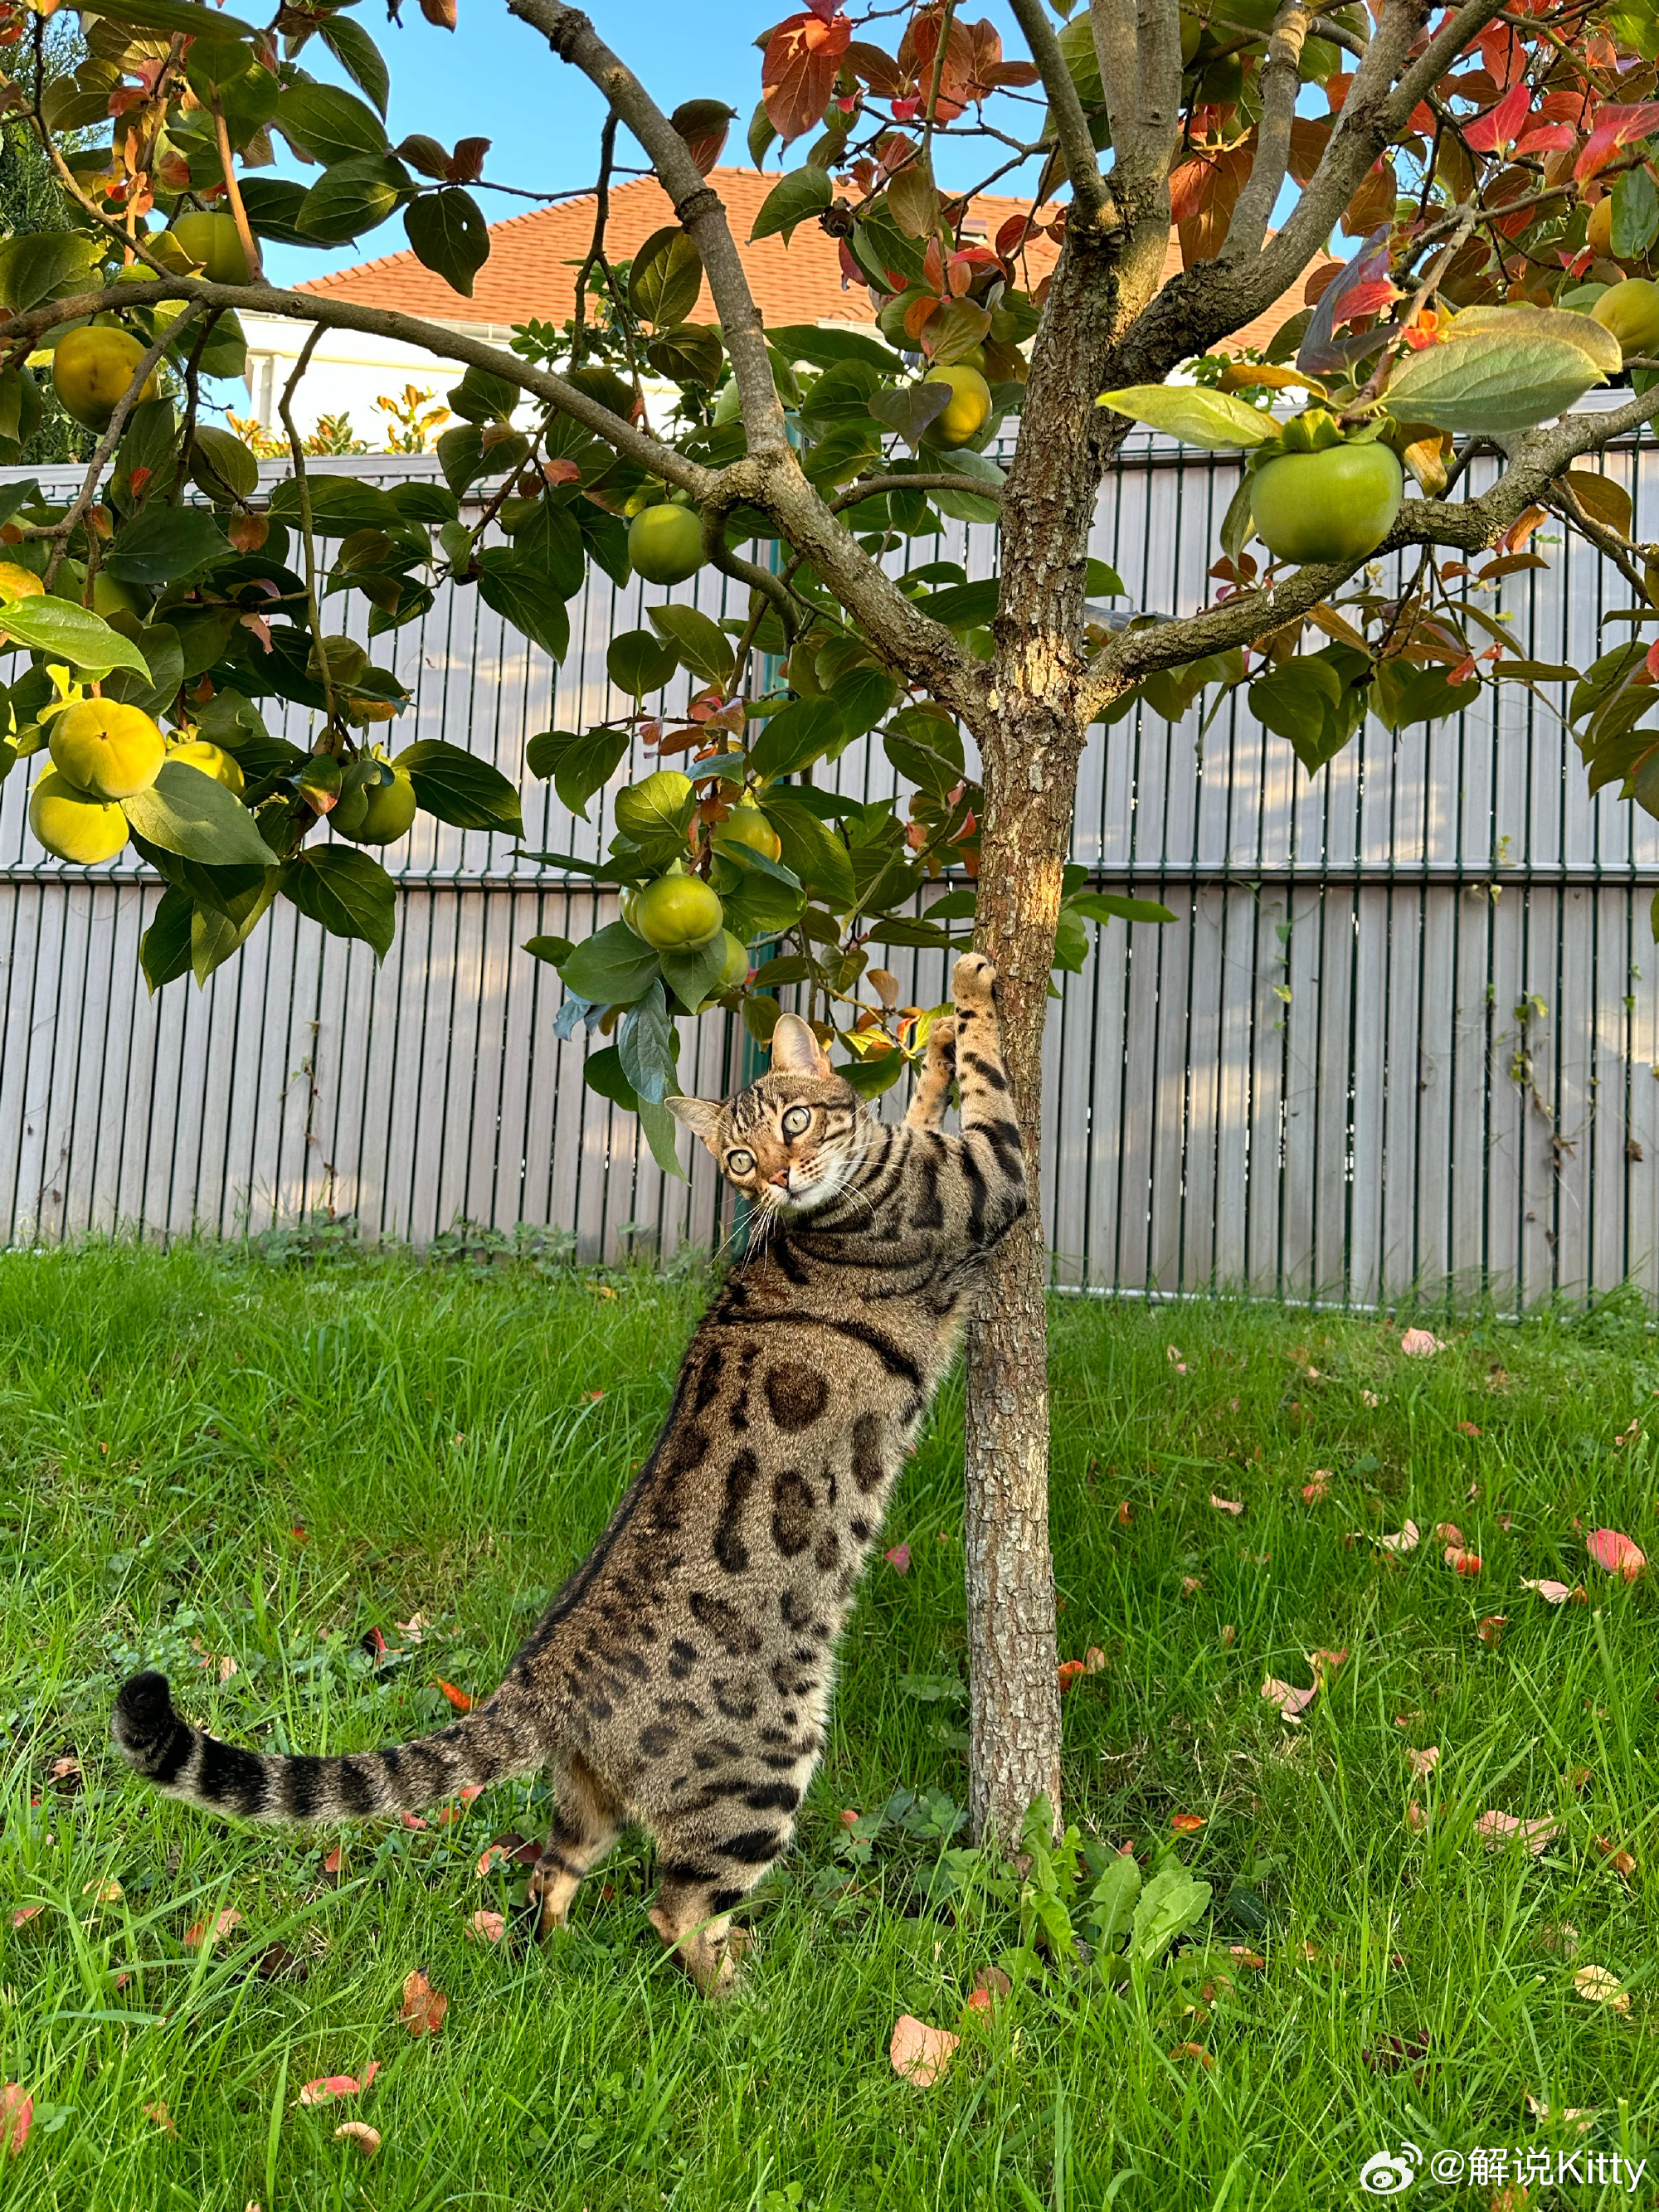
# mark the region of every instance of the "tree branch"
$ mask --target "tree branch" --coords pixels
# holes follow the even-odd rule
[[[1137,186],[1158,183],[1161,204],[1167,205],[1167,178],[1181,135],[1182,55],[1179,0],[1139,0],[1137,27],[1139,76],[1139,95],[1133,180]]]
[[[331,672],[324,643],[317,587],[317,564],[313,511],[303,447],[292,413],[293,400],[323,332],[320,326],[307,337],[278,403],[278,411],[289,437],[290,453],[300,498],[308,620],[325,703],[325,730],[331,735],[335,724],[336,707]]]
[[[1447,17],[1420,57],[1401,77],[1389,106],[1390,125],[1404,121],[1420,100],[1424,100],[1472,39],[1501,12],[1505,0],[1465,0],[1465,4]]]
[[[1288,168],[1303,50],[1311,19],[1310,9],[1299,0],[1285,0],[1276,15],[1260,79],[1261,112],[1256,148],[1249,175],[1235,208],[1219,260],[1224,265],[1260,252],[1266,238],[1273,207]]]
[[[1042,82],[1078,213],[1091,221],[1098,218],[1110,198],[1098,166],[1079,93],[1063,58],[1043,0],[1010,0],[1011,7]]]
[[[508,0],[509,11],[544,34],[556,55],[588,76],[645,149],[674,204],[675,216],[698,246],[740,397],[744,426],[751,453],[787,450],[787,434],[765,343],[764,330],[720,197],[702,176],[686,143],[634,75],[599,36],[588,17],[561,0]]]
[[[829,514],[838,514],[867,499],[900,490],[955,490],[1000,501],[1005,488],[963,475],[924,472],[908,475],[891,474],[856,480],[828,503]]]
[[[1135,0],[1090,0],[1090,19],[1097,63],[1100,71],[1111,135],[1115,171],[1121,167],[1133,138],[1139,97],[1139,76]]]
[[[1509,465],[1493,486],[1479,498],[1461,501],[1419,499],[1406,501],[1388,537],[1363,562],[1315,564],[1297,569],[1282,581],[1188,617],[1121,634],[1091,659],[1085,678],[1082,714],[1086,725],[1146,675],[1255,641],[1306,614],[1370,562],[1413,544],[1440,544],[1470,552],[1491,547],[1530,506],[1540,502],[1571,460],[1659,417],[1659,388],[1612,410],[1574,414],[1550,429],[1533,429],[1515,439],[1509,449]]]

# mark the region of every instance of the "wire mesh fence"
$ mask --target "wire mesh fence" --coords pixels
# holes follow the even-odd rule
[[[1073,854],[1102,886],[1161,897],[1176,923],[1108,927],[1054,1006],[1047,1041],[1042,1207],[1058,1282],[1172,1293],[1213,1285],[1361,1301],[1445,1283],[1517,1300],[1659,1280],[1659,966],[1646,915],[1659,872],[1659,826],[1606,793],[1592,799],[1560,713],[1518,685],[1453,719],[1390,734],[1375,721],[1316,780],[1253,718],[1243,686],[1170,726],[1144,707],[1091,740],[1079,786]],[[711,1161],[684,1142],[689,1182],[663,1176],[627,1115],[584,1085],[585,1036],[557,1037],[558,979],[518,949],[533,933],[580,935],[615,912],[609,895],[496,837],[419,821],[389,859],[401,893],[397,942],[378,969],[368,947],[327,937],[284,902],[208,985],[146,994],[137,946],[161,892],[135,868],[77,869],[48,859],[27,835],[23,773],[0,786],[0,1239],[240,1233],[324,1209],[379,1236],[425,1242],[455,1223],[558,1224],[589,1257],[715,1243],[726,1225]],[[572,609],[571,652],[557,667],[464,589],[442,588],[427,617],[375,644],[414,696],[397,733],[464,744],[522,784],[528,847],[598,858],[603,835],[523,771],[527,737],[619,712],[604,665],[609,639],[644,622],[642,591],[595,574]],[[1141,437],[1102,493],[1092,550],[1118,569],[1135,605],[1175,614],[1201,605],[1236,466]],[[1594,658],[1619,580],[1580,547],[1560,544],[1547,568],[1506,579],[1481,602],[1540,661]],[[684,1087],[727,1092],[753,1064],[742,1025],[707,1017],[686,1035]],[[911,544],[901,565],[952,558],[973,578],[995,573],[995,530],[953,525]],[[1632,442],[1605,459],[1635,496],[1637,538],[1659,537],[1659,453]],[[878,738],[854,744],[828,773],[860,798],[895,787]],[[943,954],[887,953],[907,996],[930,1006],[947,994]],[[331,464],[382,484],[436,471],[431,459],[382,456]],[[734,586],[708,570],[675,593],[720,617]]]

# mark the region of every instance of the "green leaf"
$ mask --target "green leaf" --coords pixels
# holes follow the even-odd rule
[[[597,727],[580,734],[546,732],[532,739],[526,751],[526,762],[532,774],[544,777],[551,775],[560,801],[573,813],[586,822],[587,801],[610,781],[629,750],[629,733],[624,729]],[[556,750],[545,742],[550,739],[562,740]]]
[[[676,1031],[667,1012],[664,985],[660,977],[655,977],[629,1012],[618,1030],[617,1047],[622,1069],[640,1100],[651,1104],[660,1103],[674,1080]]]
[[[877,339],[851,327],[823,328],[817,325],[788,325],[768,330],[768,343],[791,362],[802,362],[824,370],[844,362],[856,362],[875,369],[878,374],[890,377],[902,374],[904,364],[900,357]]]
[[[693,806],[693,787],[685,775],[672,769],[660,769],[617,793],[613,803],[613,816],[617,830],[641,846],[647,846],[671,838],[677,846],[683,842]]]
[[[459,507],[456,495],[443,487],[417,479],[410,479],[392,486],[386,495],[399,514],[407,521],[425,526],[441,525],[459,519]]]
[[[724,849],[721,859],[739,872],[740,884],[736,893],[722,893],[726,927],[746,943],[756,936],[789,927],[801,915],[805,896],[794,872],[744,848],[733,845]]]
[[[314,530],[322,536],[348,536],[361,529],[374,528],[396,533],[403,528],[404,517],[388,494],[374,486],[348,476],[320,475],[313,472],[307,479]],[[271,515],[298,524],[302,515],[300,483],[291,476],[280,481],[273,489],[269,508]]]
[[[368,97],[383,120],[386,115],[389,78],[386,65],[373,40],[353,18],[340,13],[322,15],[317,27],[323,41]]]
[[[799,223],[828,210],[833,197],[830,176],[823,171],[807,165],[785,175],[771,191],[758,212],[750,235],[751,243],[773,235],[781,235],[787,246]]]
[[[540,568],[523,561],[515,550],[493,546],[479,557],[477,586],[483,601],[558,662],[562,660],[569,647],[569,623],[564,598]]]
[[[138,647],[91,611],[50,594],[10,603],[5,610],[4,630],[13,643],[50,654],[82,671],[103,672],[118,667],[133,669],[148,678],[151,671]]]
[[[282,871],[274,866],[265,871],[262,882],[239,911],[225,912],[195,905],[191,921],[191,967],[198,988],[204,986],[209,975],[232,957],[247,939],[272,902],[281,884]]]
[[[925,949],[948,949],[953,946],[967,946],[971,941],[968,935],[951,936],[947,931],[926,920],[911,917],[885,917],[868,931],[868,942],[895,947]]]
[[[1413,353],[1395,369],[1387,396],[1389,411],[1398,421],[1425,423],[1452,432],[1502,434],[1522,429],[1567,412],[1593,386],[1607,381],[1607,374],[1578,345],[1561,337],[1526,337],[1490,328]]]
[[[234,16],[220,14],[216,9],[189,3],[189,0],[107,0],[107,4],[82,9],[122,26],[174,35],[222,41],[243,40],[252,41],[258,35],[252,26]]]
[[[952,630],[964,630],[984,626],[992,621],[998,610],[1000,584],[994,576],[946,588],[925,596],[915,603],[919,611]]]
[[[707,945],[694,952],[661,955],[664,978],[681,1006],[694,1013],[714,990],[724,964],[726,950],[723,932]]]
[[[556,967],[574,949],[572,939],[549,934],[538,934],[526,940],[521,949],[538,959]]]
[[[568,990],[587,1002],[599,1005],[631,1005],[643,994],[659,974],[659,955],[619,921],[601,929],[578,945],[559,967]]]
[[[428,739],[416,742],[395,756],[395,764],[410,775],[421,810],[454,827],[502,832],[521,838],[524,834],[519,793],[497,768],[464,750],[442,741]]]
[[[150,788],[122,802],[123,811],[133,830],[149,842],[188,860],[216,866],[240,866],[270,867],[274,860],[251,814],[222,784],[187,762],[168,758]]]
[[[360,849],[339,844],[328,844],[302,851],[286,866],[281,885],[283,896],[331,934],[368,942],[382,961],[395,936],[397,896],[392,880],[381,866]]]
[[[625,632],[613,639],[607,651],[606,665],[609,679],[615,687],[638,700],[666,684],[679,667],[678,647],[660,642],[647,630]]]
[[[1372,699],[1379,717],[1393,732],[1419,722],[1440,721],[1475,703],[1482,687],[1478,681],[1462,685],[1451,685],[1443,667],[1417,667],[1397,658],[1385,660],[1379,665]]]
[[[589,1052],[583,1064],[583,1079],[587,1087],[630,1112],[637,1111],[638,1097],[623,1067],[619,1051],[614,1044]]]
[[[873,393],[868,402],[868,412],[879,422],[897,432],[914,450],[920,448],[923,433],[951,403],[951,389],[947,382],[920,380]]]
[[[149,660],[149,674],[142,677],[133,670],[113,671],[102,685],[102,695],[118,702],[134,705],[154,716],[170,706],[185,679],[183,654],[178,633],[170,625],[156,623],[141,627],[132,617],[116,618]]]
[[[308,246],[313,242],[299,227],[299,218],[307,198],[307,188],[297,182],[283,179],[249,176],[241,179],[240,190],[250,225],[257,235],[291,245]]]
[[[21,234],[0,242],[0,304],[20,313],[41,302],[80,289],[92,289],[90,272],[102,257],[101,242],[68,230]]]
[[[520,397],[518,386],[475,365],[469,365],[458,385],[448,391],[447,397],[452,410],[465,421],[481,424],[508,416]]]
[[[844,738],[841,712],[832,697],[792,700],[768,720],[749,757],[750,768],[763,783],[798,773],[833,747],[838,749]]]
[[[1112,919],[1144,922],[1169,923],[1176,921],[1176,914],[1158,902],[1108,893],[1075,893],[1066,903],[1068,909],[1102,924]]]
[[[677,224],[665,227],[651,234],[636,251],[632,261],[628,289],[629,306],[641,320],[659,330],[684,321],[695,305],[702,285],[702,262],[695,240]]]
[[[673,647],[682,665],[726,692],[736,665],[733,646],[713,619],[695,607],[672,604],[650,607],[647,611],[652,624]]]
[[[155,586],[184,581],[232,555],[229,542],[210,509],[198,506],[168,507],[149,504],[115,535],[103,564],[117,581],[143,586]]]
[[[307,244],[326,246],[344,244],[388,219],[411,184],[408,173],[395,160],[364,155],[343,160],[332,166],[308,189],[295,222]]]
[[[1140,1870],[1132,1854],[1115,1855],[1095,1884],[1088,1899],[1094,1924],[1094,1938],[1097,1951],[1115,1948],[1130,1931],[1142,1884]]]
[[[1097,403],[1188,444],[1212,451],[1246,449],[1267,442],[1279,434],[1272,417],[1230,394],[1200,386],[1142,384],[1102,394]]]
[[[387,136],[380,118],[353,94],[340,88],[316,82],[298,82],[289,87],[280,96],[273,119],[275,126],[299,152],[329,169],[360,156],[380,156],[387,150]]]
[[[851,1059],[837,1066],[835,1072],[864,1098],[873,1098],[894,1085],[908,1064],[902,1051],[896,1050],[863,1059]]]
[[[1086,562],[1085,581],[1085,598],[1091,599],[1127,596],[1126,587],[1117,572],[1106,562],[1090,556]]]
[[[1154,1875],[1142,1891],[1134,1911],[1129,1954],[1139,1966],[1153,1965],[1179,1936],[1195,1924],[1208,1908],[1212,1893],[1210,1884],[1193,1879],[1182,1868],[1170,1867]]]
[[[725,359],[723,340],[717,326],[682,322],[648,343],[646,349],[646,363],[655,374],[679,386],[695,382],[711,391],[720,382]]]
[[[747,132],[746,142],[753,165],[757,168],[763,166],[764,155],[776,139],[777,131],[771,121],[764,98],[755,107]]]
[[[191,972],[192,902],[187,891],[169,884],[141,941],[141,965],[151,995],[168,982]]]
[[[1620,176],[1613,187],[1611,244],[1613,258],[1626,262],[1643,259],[1659,233],[1659,194],[1647,165],[1639,162]]]
[[[1311,776],[1347,744],[1364,714],[1365,694],[1346,687],[1338,663],[1329,649],[1318,654],[1295,657],[1264,672],[1249,685],[1250,708],[1265,726],[1286,738]],[[1363,663],[1363,656],[1350,653],[1349,657]]]
[[[567,602],[580,591],[586,578],[586,552],[578,524],[567,507],[544,499],[538,501],[535,513],[513,539],[513,550],[520,568],[539,574]]]
[[[836,680],[831,696],[841,721],[841,735],[836,751],[873,729],[888,714],[899,693],[899,684],[883,669],[866,665],[853,668]]]
[[[679,1125],[666,1105],[641,1100],[637,1106],[638,1118],[656,1162],[663,1173],[684,1182],[690,1180],[678,1162],[676,1150]]]
[[[835,912],[844,913],[853,903],[854,893],[850,857],[841,839],[789,791],[775,787],[767,793],[763,809],[781,840],[783,862],[808,890],[820,890]]]
[[[471,194],[456,187],[417,196],[404,210],[404,228],[412,250],[422,264],[438,273],[459,295],[471,297],[475,274],[489,258],[490,242],[487,221]]]

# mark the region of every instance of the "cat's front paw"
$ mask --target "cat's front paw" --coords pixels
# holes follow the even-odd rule
[[[957,1026],[954,1018],[944,1017],[933,1022],[927,1034],[927,1055],[948,1067],[955,1066]]]
[[[970,951],[961,956],[956,964],[952,981],[953,1000],[959,1009],[989,1012],[993,1007],[997,971],[993,963],[982,955]]]

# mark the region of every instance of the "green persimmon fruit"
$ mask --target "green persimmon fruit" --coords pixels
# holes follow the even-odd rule
[[[198,210],[178,216],[169,227],[173,236],[210,282],[226,284],[246,284],[250,279],[250,270],[233,215]]]
[[[629,524],[629,555],[634,572],[647,582],[670,586],[687,580],[703,566],[702,517],[691,508],[670,503],[645,507]]]
[[[114,857],[127,844],[129,832],[126,818],[119,805],[102,800],[73,786],[56,769],[48,769],[38,778],[30,797],[28,813],[29,826],[41,847],[58,859],[84,866],[94,866]]]
[[[729,845],[740,845],[775,863],[781,854],[781,841],[758,806],[747,799],[741,801],[714,831],[711,841],[716,851]]]
[[[384,846],[401,839],[410,829],[418,806],[415,789],[408,771],[393,763],[392,781],[363,787],[364,809],[355,827],[348,828],[338,821],[339,808],[336,810],[336,826],[354,842]]]
[[[1643,278],[1628,278],[1610,287],[1589,309],[1593,318],[1616,337],[1626,358],[1651,356],[1659,345],[1659,283]]]
[[[1286,454],[1261,466],[1250,478],[1251,510],[1256,531],[1276,559],[1300,564],[1358,559],[1373,550],[1389,530],[1403,501],[1403,472],[1398,458],[1381,442],[1340,444],[1316,453]]]
[[[706,882],[695,876],[670,874],[647,885],[638,893],[631,927],[648,944],[659,951],[691,952],[703,949],[723,932],[725,914],[719,897]]]
[[[169,750],[168,758],[180,761],[208,775],[240,798],[243,790],[245,779],[240,764],[233,756],[211,741],[198,738],[174,744]]]

